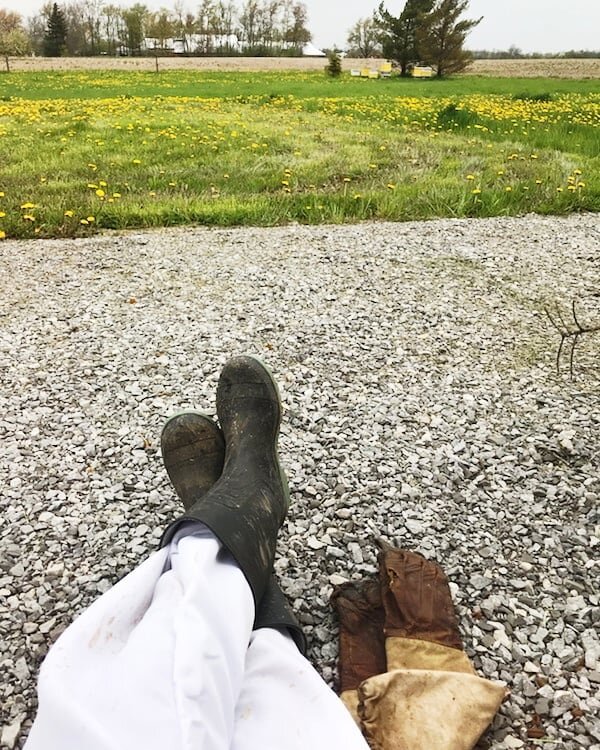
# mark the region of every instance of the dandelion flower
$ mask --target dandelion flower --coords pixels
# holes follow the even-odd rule
[[[30,222],[34,222],[35,220],[35,216],[30,214],[25,214],[24,216],[23,214],[23,219]]]
[[[586,184],[585,182],[579,182],[577,185],[578,188],[585,188]]]
[[[2,211],[0,211],[0,218],[4,218],[6,215],[6,213]]]
[[[104,190],[99,188],[95,191],[96,195],[100,198],[102,198],[105,196],[105,192]]]
[[[95,222],[95,217],[93,216],[88,216],[87,219],[88,223],[92,223]]]
[[[512,187],[510,186],[506,186],[505,191],[506,192],[512,192]]]
[[[84,225],[88,225],[90,223],[86,220],[88,219],[81,219],[80,222],[80,224]]]
[[[396,184],[392,183],[388,183],[387,186],[388,189],[393,190],[396,188]]]
[[[67,210],[64,212],[64,216],[70,218],[72,218],[74,215],[74,211],[72,210]]]
[[[472,174],[468,174],[467,176],[466,174],[466,179],[470,181],[471,181],[475,180],[475,176]]]
[[[0,240],[2,240],[6,238],[6,233],[4,231],[0,230]]]
[[[133,164],[137,165],[141,164],[141,160],[139,159],[133,159],[132,162]]]
[[[480,188],[476,188],[472,190],[472,194],[474,195],[478,195],[482,192]]]
[[[38,207],[34,204],[30,202],[27,202],[21,205],[21,209],[27,210],[30,209]]]
[[[0,198],[1,198],[5,197],[5,193],[2,191],[0,191]]]
[[[121,193],[117,192],[115,192],[112,194],[112,198],[117,198],[115,199],[121,198]]]

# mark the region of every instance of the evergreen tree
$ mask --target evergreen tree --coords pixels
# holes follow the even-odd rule
[[[479,24],[482,18],[475,20],[459,19],[468,7],[468,0],[436,0],[432,10],[421,18],[417,31],[417,44],[422,60],[435,67],[437,76],[441,77],[462,71],[472,60],[472,54],[463,48],[466,37],[470,30]]]
[[[389,13],[382,2],[375,14],[375,22],[380,28],[383,53],[386,58],[396,61],[400,67],[401,76],[406,76],[410,74],[411,66],[420,60],[420,55],[417,44],[417,30],[423,16],[431,11],[434,0],[407,0],[400,16],[396,17]]]
[[[328,65],[324,68],[327,74],[332,77],[339,77],[342,72],[342,65],[341,58],[336,49],[330,51],[328,55]]]
[[[59,57],[65,55],[66,47],[67,27],[63,11],[58,7],[57,3],[54,3],[48,20],[47,27],[44,39],[44,55],[51,57]]]

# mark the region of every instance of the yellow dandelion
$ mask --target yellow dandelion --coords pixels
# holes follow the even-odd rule
[[[582,171],[578,169],[575,169],[574,172],[575,175],[581,175],[582,173]],[[1,193],[0,195],[2,195]]]
[[[370,163],[369,165],[369,169],[376,169],[377,167],[377,165],[373,163]]]
[[[352,179],[348,177],[344,177],[343,180],[344,183],[349,183],[351,180]]]
[[[360,194],[356,194],[353,196],[354,200],[358,200],[362,198],[362,195]]]
[[[0,218],[4,218],[6,215],[6,213],[2,211],[0,211]]]
[[[100,180],[99,183],[100,187],[106,187],[108,183],[106,181],[102,180]]]
[[[34,204],[30,202],[25,202],[27,203],[21,204],[21,209],[26,210],[38,207]]]
[[[538,155],[534,153],[535,154],[531,154],[530,158],[533,160],[534,160],[538,159]]]
[[[35,216],[31,214],[25,214],[24,216],[23,214],[23,219],[30,222],[34,222],[35,220]]]
[[[579,182],[577,185],[578,188],[584,188],[586,187],[586,183],[584,182]]]
[[[121,198],[121,193],[117,192],[115,192],[112,194],[112,198],[117,199]]]
[[[100,188],[95,191],[96,195],[100,198],[103,198],[105,195],[105,191],[102,189]]]
[[[396,184],[392,183],[388,183],[387,186],[388,189],[393,190],[396,188]]]
[[[557,192],[563,192],[563,188],[562,187],[558,187],[557,190]]]
[[[156,197],[156,193],[155,191],[151,191],[150,190],[149,195],[154,197],[155,195]]]
[[[230,175],[226,173],[223,175],[224,179],[229,179]]]
[[[503,170],[499,170],[497,173],[498,176],[503,176],[505,173],[505,171]]]
[[[88,223],[92,223],[95,222],[95,217],[93,216],[88,216],[87,219]]]
[[[0,230],[0,240],[2,240],[6,238],[6,233],[4,231]]]
[[[506,186],[505,191],[508,192],[512,192],[512,187],[510,186]]]
[[[540,185],[542,184],[542,180],[540,179],[536,179],[535,183],[536,185]]]
[[[177,185],[176,184],[175,182],[169,182],[169,184],[168,182],[169,186],[173,187]]]
[[[472,181],[475,180],[475,176],[472,174],[469,174],[465,176],[468,181]]]
[[[94,190],[98,189],[98,185],[94,183],[88,183],[87,186],[89,189],[93,189]]]
[[[86,220],[88,219],[81,219],[80,222],[80,224],[84,225],[88,225],[90,223]]]
[[[289,182],[286,180],[282,180],[281,183],[284,186],[289,186]]]
[[[138,165],[141,164],[141,160],[139,159],[133,159],[132,162],[134,165]]]
[[[68,218],[72,218],[74,215],[74,211],[72,210],[68,210],[64,211],[64,216]]]
[[[1,198],[5,197],[5,193],[2,191],[0,191],[0,198]]]
[[[482,193],[481,189],[477,188],[476,188],[471,191],[473,195],[478,195]]]

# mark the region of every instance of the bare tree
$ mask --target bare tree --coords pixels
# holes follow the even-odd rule
[[[200,51],[205,55],[209,55],[213,50],[214,23],[215,17],[215,2],[212,0],[202,0],[198,9],[197,24],[198,31],[202,39],[200,47]]]
[[[29,48],[29,40],[22,24],[22,17],[17,13],[0,8],[0,56],[4,57],[6,69],[6,73],[10,72],[10,57],[25,55]]]
[[[376,23],[373,18],[366,18],[364,19],[359,19],[352,27],[349,32],[347,40],[350,50],[350,55],[364,58],[373,57],[381,52],[381,45],[379,39],[380,32]]]
[[[253,48],[259,43],[260,19],[260,6],[258,0],[246,0],[242,7],[240,18],[240,25],[244,42],[247,48]]]

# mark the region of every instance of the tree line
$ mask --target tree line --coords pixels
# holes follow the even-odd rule
[[[240,6],[232,0],[201,0],[196,12],[191,12],[181,0],[176,0],[172,9],[150,10],[140,1],[126,8],[96,0],[72,0],[63,4],[45,4],[40,11],[25,23],[19,14],[0,9],[0,54],[5,54],[4,48],[11,47],[10,55],[24,54],[24,47],[31,53],[44,56],[137,55],[158,50],[173,50],[173,39],[178,40],[180,53],[203,55],[256,55],[301,54],[302,47],[312,38],[308,26],[308,14],[305,4],[296,0],[244,0]],[[2,39],[9,37],[3,48]]]

